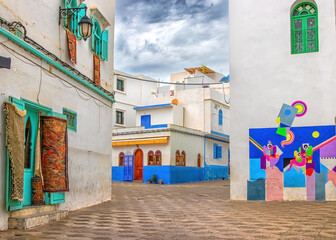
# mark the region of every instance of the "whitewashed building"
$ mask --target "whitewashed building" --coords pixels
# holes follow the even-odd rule
[[[114,1],[102,1],[90,0],[40,1],[29,4],[14,0],[0,3],[0,79],[0,196],[0,230],[11,228],[21,228],[25,229],[54,220],[66,215],[68,210],[74,210],[107,201],[111,199],[111,155],[113,107],[114,97],[112,93],[113,85],[114,16],[115,12]],[[3,109],[4,102],[10,102],[16,105],[16,111],[24,115],[24,123],[17,128],[17,132],[23,136],[24,146],[11,144],[6,140],[13,132],[11,127],[6,125],[5,118],[10,119]],[[93,22],[92,36],[85,42],[80,34],[81,29],[78,24],[85,14]],[[35,187],[31,180],[35,176],[39,176],[42,167],[44,190]],[[59,8],[65,9],[81,7],[79,11],[71,11],[69,16],[59,20]],[[15,159],[8,157],[7,150],[10,148],[20,153],[22,157]],[[24,172],[22,176],[14,173],[13,163],[23,165]],[[63,123],[66,118],[67,129],[63,132],[52,124]],[[61,153],[64,159],[51,158],[48,152],[53,151],[54,156]],[[52,140],[47,130],[54,131],[58,137]],[[57,176],[52,177],[48,166],[57,171]],[[13,187],[18,191],[18,196],[13,196]],[[46,115],[49,122],[42,122]],[[36,196],[43,196],[36,203]],[[31,205],[44,204],[37,208]],[[54,185],[47,189],[48,184]],[[59,187],[65,183],[66,187]],[[47,123],[51,125],[49,130]]]
[[[230,61],[231,87],[231,198],[235,200],[336,200],[336,149],[335,132],[336,98],[334,91],[336,87],[336,18],[336,0],[311,0],[255,1],[235,0],[230,2],[229,20],[230,24]]]
[[[146,104],[134,107],[136,118],[136,125],[113,130],[112,181],[125,181],[140,180],[145,182],[156,174],[157,180],[162,180],[166,184],[171,184],[228,178],[229,174],[229,106],[224,100],[223,90],[201,86],[187,88],[191,85],[186,85],[186,89],[181,85],[175,85],[179,87],[161,87],[152,97],[147,99]],[[192,77],[187,74],[177,74],[187,77]],[[212,80],[212,84],[220,82]],[[200,80],[193,83],[200,83]],[[222,83],[215,86],[222,86]]]

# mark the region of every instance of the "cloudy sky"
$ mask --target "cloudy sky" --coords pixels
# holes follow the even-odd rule
[[[228,0],[116,0],[115,50],[115,69],[135,75],[143,74],[155,78],[159,78],[163,81],[169,81],[169,74],[184,71],[184,68],[197,67],[204,65],[216,71],[226,75],[229,73],[228,54]]]

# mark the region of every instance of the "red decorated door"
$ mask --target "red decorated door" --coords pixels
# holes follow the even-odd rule
[[[137,149],[134,155],[134,180],[143,180],[143,151],[141,149]]]

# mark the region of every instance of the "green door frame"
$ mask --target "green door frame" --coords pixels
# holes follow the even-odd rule
[[[56,116],[67,119],[66,118],[66,116],[62,114],[54,113],[51,108],[38,104],[26,99],[22,98],[20,100],[10,96],[9,101],[13,103],[17,106],[18,109],[23,110],[27,108],[31,108],[36,110],[37,111],[50,116]],[[9,163],[8,152],[6,148],[7,160],[6,183],[6,209],[9,211],[17,210],[22,208],[23,206],[23,200],[22,202],[18,201],[12,201],[10,192],[11,192],[11,178],[10,180],[11,173]],[[46,193],[45,196],[46,204],[53,204],[65,202],[65,193]]]

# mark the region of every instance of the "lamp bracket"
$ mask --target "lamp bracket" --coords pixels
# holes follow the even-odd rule
[[[61,19],[67,18],[71,15],[76,12],[78,12],[83,9],[85,9],[85,16],[86,14],[87,7],[85,6],[86,7],[72,8],[67,8],[61,9],[63,8],[59,7],[59,26],[61,23]]]

